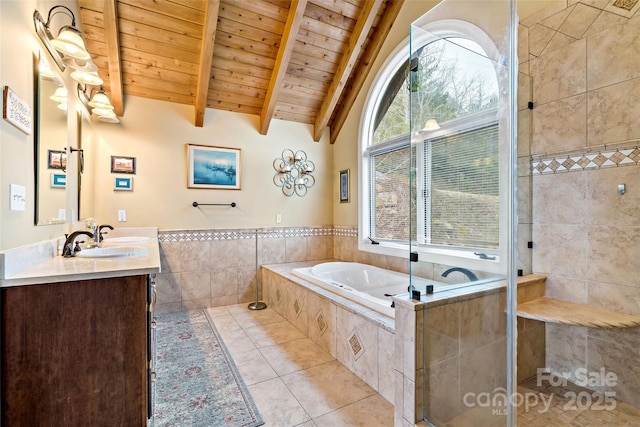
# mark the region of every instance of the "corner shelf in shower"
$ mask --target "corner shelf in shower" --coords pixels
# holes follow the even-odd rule
[[[584,326],[596,328],[626,328],[640,326],[640,316],[637,316],[613,311],[592,306],[564,301],[546,297],[541,297],[518,305],[517,315],[521,317],[547,322],[579,326]]]

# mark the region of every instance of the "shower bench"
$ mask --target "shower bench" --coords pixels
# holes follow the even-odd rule
[[[542,296],[538,298],[519,304],[518,303],[517,315],[525,318],[547,322],[579,326],[585,326],[595,328],[626,328],[640,326],[640,316],[632,315],[613,311],[592,306],[565,301]]]

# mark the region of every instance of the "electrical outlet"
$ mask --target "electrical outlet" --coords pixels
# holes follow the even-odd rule
[[[126,214],[126,210],[118,210],[118,221],[121,222],[126,222],[127,220]]]
[[[276,216],[276,222],[277,224],[281,224],[282,222],[282,216],[279,212]]]

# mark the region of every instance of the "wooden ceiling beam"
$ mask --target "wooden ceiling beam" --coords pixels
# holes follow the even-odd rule
[[[331,126],[330,139],[330,143],[334,144],[341,129],[356,99],[359,94],[371,68],[371,66],[377,57],[405,0],[392,0],[387,2],[387,5],[383,15],[376,29],[375,35],[369,44],[360,62],[349,87],[345,94],[342,104],[336,112]]]
[[[196,89],[194,104],[195,110],[195,126],[199,127],[203,127],[208,94],[209,83],[211,74],[211,67],[213,58],[214,44],[220,4],[220,0],[209,0],[206,7],[199,62],[198,81]]]
[[[104,33],[106,42],[109,74],[111,102],[114,107],[114,111],[117,116],[123,116],[124,112],[124,102],[121,65],[119,35],[118,17],[116,0],[105,0],[103,12],[104,20]]]
[[[328,93],[323,103],[314,125],[314,139],[316,142],[320,140],[331,117],[334,109],[346,85],[348,79],[353,69],[366,41],[369,32],[380,9],[384,5],[384,0],[373,0],[365,2],[351,37],[347,48],[338,67]]]
[[[276,59],[260,116],[260,134],[266,135],[273,117],[277,101],[293,50],[298,32],[303,18],[307,3],[307,0],[293,0],[291,3]]]

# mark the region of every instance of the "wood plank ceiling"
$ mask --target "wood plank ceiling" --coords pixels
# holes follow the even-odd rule
[[[205,107],[261,116],[259,133],[267,134],[272,118],[312,124],[314,140],[319,141],[328,125],[333,144],[378,52],[405,0],[80,0],[82,32],[118,115],[124,114],[124,96],[131,95],[195,106],[194,125],[203,127]]]

